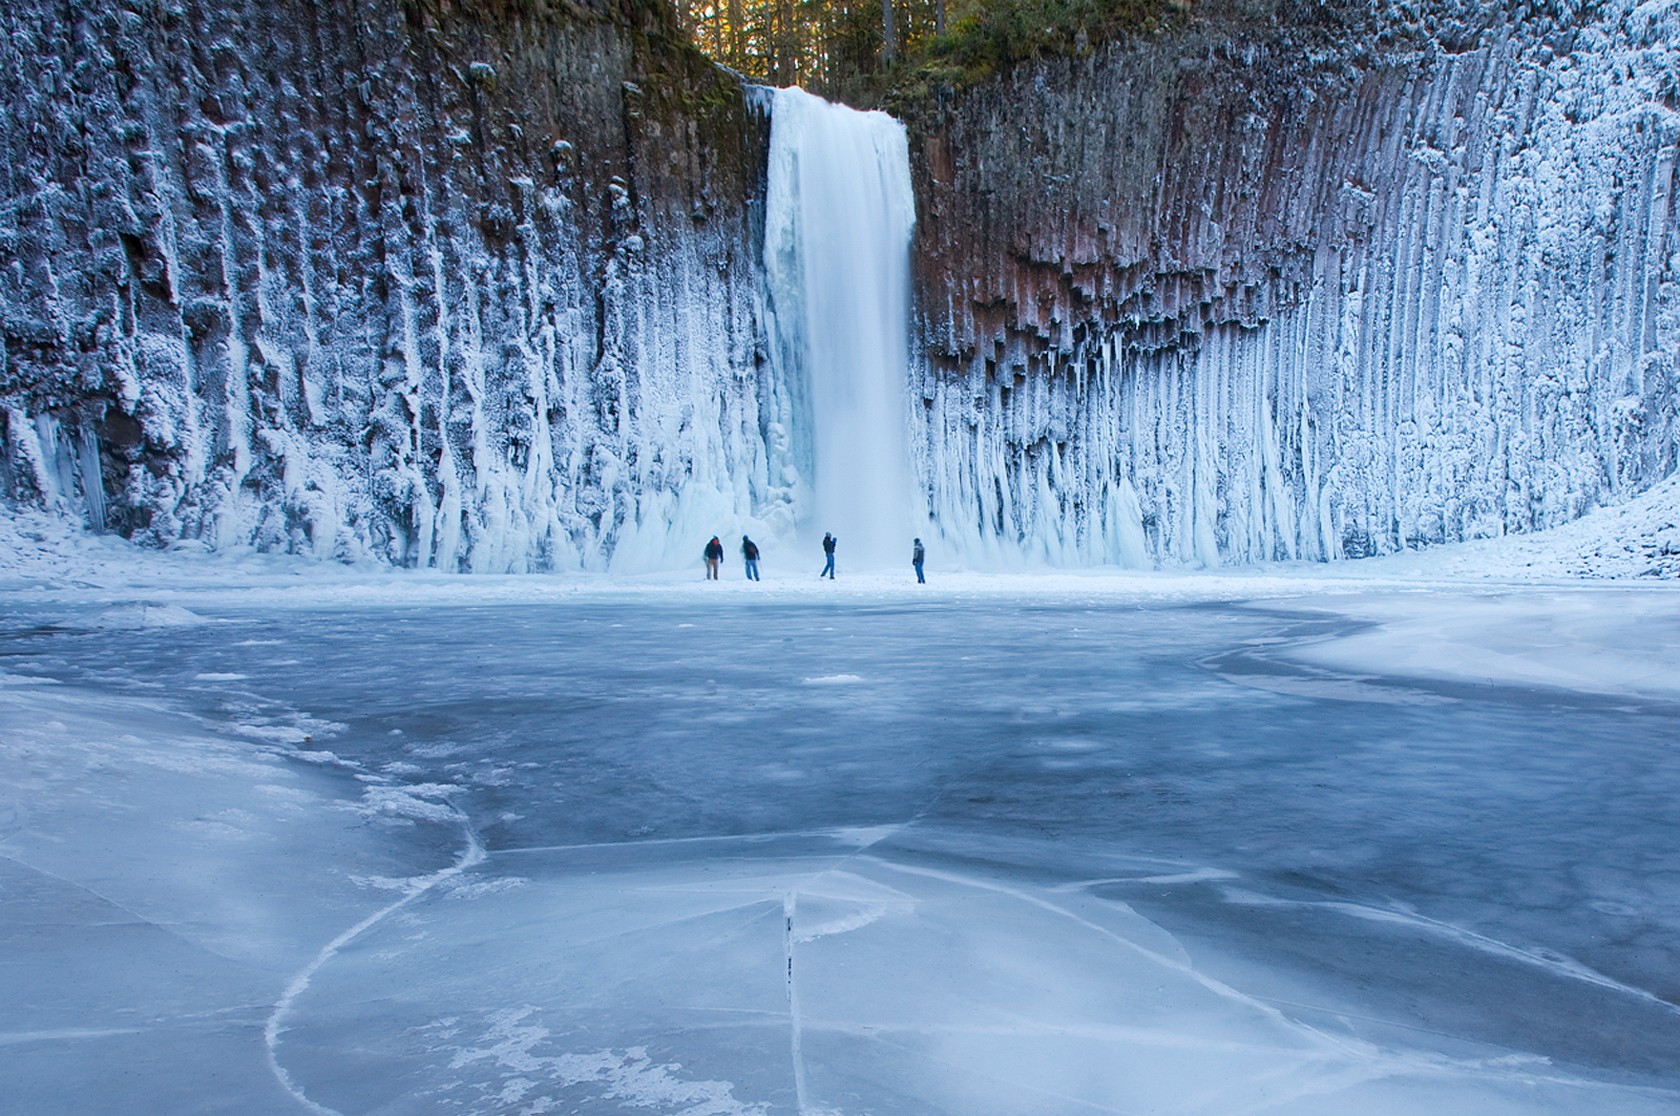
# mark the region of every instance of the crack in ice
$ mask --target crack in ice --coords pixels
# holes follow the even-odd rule
[[[467,838],[467,845],[453,864],[430,874],[412,879],[410,887],[401,898],[367,916],[327,943],[307,966],[294,976],[275,1005],[265,1025],[264,1036],[268,1064],[277,1081],[300,1103],[319,1116],[343,1116],[336,1110],[314,1102],[279,1061],[279,1044],[296,1001],[308,988],[317,972],[336,956],[340,950],[372,927],[444,882],[454,878],[486,859],[486,853],[467,817],[457,810],[455,815],[460,822]]]

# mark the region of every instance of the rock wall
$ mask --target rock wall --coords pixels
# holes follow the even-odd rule
[[[716,532],[790,539],[810,509],[810,408],[768,362],[761,250],[767,123],[735,84],[682,44],[659,0],[11,0],[0,17],[0,492],[159,545],[186,540],[470,571],[671,566]],[[1348,556],[1553,525],[1648,488],[1680,460],[1680,9],[1668,0],[1479,4],[1210,0],[1166,31],[1019,69],[908,111],[918,213],[909,430],[930,532],[972,563],[1181,564]]]
[[[710,534],[720,521],[775,520],[788,499],[776,460],[776,399],[764,382],[753,229],[767,130],[734,83],[681,44],[658,0],[12,0],[0,8],[0,485],[11,499],[72,508],[95,525],[161,544],[183,539],[451,569],[508,570],[668,562],[669,521]]]
[[[1474,6],[1408,19],[1397,5],[1352,33],[1315,31],[1309,19],[1257,24],[1214,18],[1076,58],[1040,62],[976,91],[919,105],[909,114],[919,204],[917,329],[924,367],[913,426],[931,513],[950,543],[973,555],[1144,565],[1349,556],[1550,526],[1640,491],[1675,470],[1680,433],[1680,244],[1675,227],[1680,118],[1680,9],[1669,3],[1610,0],[1601,4]]]

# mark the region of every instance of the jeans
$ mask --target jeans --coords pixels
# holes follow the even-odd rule
[[[925,579],[923,571],[923,563],[917,560],[913,565],[917,578],[918,583],[925,583]]]
[[[754,581],[759,581],[758,559],[744,559],[746,579]]]
[[[823,571],[819,574],[819,578],[826,575],[830,580],[834,579],[835,573],[835,555],[829,552],[826,556],[826,563]]]

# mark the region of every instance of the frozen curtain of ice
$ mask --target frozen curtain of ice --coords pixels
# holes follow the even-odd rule
[[[705,537],[749,532],[772,545],[836,530],[854,555],[937,533],[939,553],[975,563],[1166,564],[1341,556],[1555,524],[1648,487],[1676,466],[1680,285],[1675,186],[1680,138],[1680,13],[1672,4],[1611,0],[1563,39],[1514,24],[1418,65],[1353,52],[1341,86],[1221,119],[1216,138],[1152,167],[1143,193],[1121,191],[1130,136],[1193,130],[1208,90],[1155,100],[1097,67],[1064,88],[1031,75],[1004,88],[991,135],[963,134],[957,175],[918,184],[981,195],[1024,165],[1041,185],[1038,208],[1003,212],[942,193],[922,208],[973,223],[983,251],[940,273],[919,245],[907,367],[900,353],[895,231],[834,273],[810,267],[821,239],[862,248],[861,218],[844,208],[865,186],[909,228],[904,131],[887,121],[775,93],[772,130],[805,138],[776,152],[767,186],[750,111],[695,120],[690,102],[635,80],[646,65],[610,24],[543,25],[502,46],[409,25],[399,5],[187,4],[138,21],[113,2],[83,6],[69,23],[45,0],[20,0],[0,13],[5,185],[0,481],[9,493],[164,543],[183,538],[452,569],[653,568],[694,560]],[[1116,212],[1093,218],[1067,192],[1102,195],[1112,174]],[[883,308],[878,328],[857,324],[859,293]],[[1049,288],[1020,288],[1027,267],[1053,277]],[[841,189],[839,166],[868,181]]]
[[[235,0],[142,5],[14,0],[0,13],[0,486],[11,499],[55,507],[157,544],[183,540],[467,571],[663,566],[693,558],[710,533],[778,518],[786,486],[769,474],[750,205],[763,161],[756,123],[732,80],[670,44],[675,27],[632,28],[607,4],[431,7],[384,1]],[[663,6],[644,5],[636,19],[670,20]]]

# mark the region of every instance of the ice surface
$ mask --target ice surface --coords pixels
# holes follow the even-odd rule
[[[91,560],[76,585],[6,597],[0,703],[1,1037],[11,1098],[26,1111],[881,1113],[1668,1113],[1680,1105],[1680,850],[1671,812],[1680,777],[1672,647],[1680,635],[1672,591],[1396,590],[1395,585],[1141,576],[838,582],[576,584],[388,576],[298,584],[279,567],[212,589],[148,584],[143,593],[212,622],[89,631],[56,624],[120,588]]]
[[[0,672],[0,897],[0,1051],[6,1065],[6,1109],[21,1113],[299,1111],[267,1064],[262,1030],[287,979],[344,926],[391,902],[389,894],[357,881],[398,876],[451,853],[362,810],[357,785],[346,775],[285,758],[291,751],[254,745],[224,724],[206,729],[127,672],[110,672],[98,688],[60,686]],[[93,645],[109,633],[19,636],[8,627],[7,656],[33,655],[43,641],[66,639]]]
[[[204,622],[202,618],[189,610],[175,605],[141,603],[109,606],[90,614],[71,617],[59,621],[60,626],[75,628],[102,629],[176,627]]]
[[[1329,607],[1373,624],[1368,630],[1345,634],[1330,643],[1301,646],[1290,651],[1293,660],[1375,675],[1399,675],[1461,683],[1513,685],[1611,695],[1637,695],[1680,701],[1680,595],[1652,597],[1608,587],[1596,593],[1491,593],[1460,601],[1450,612],[1426,595],[1369,596]],[[1635,632],[1629,632],[1629,612],[1639,617]]]

